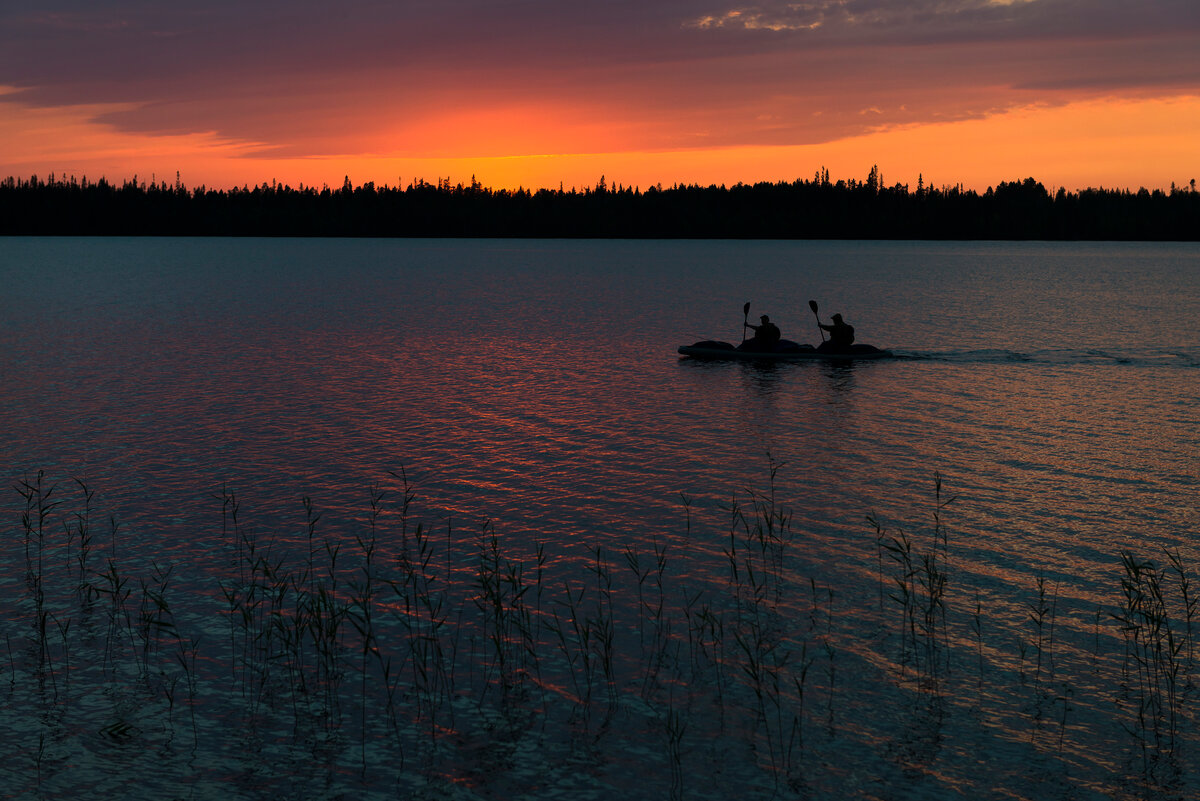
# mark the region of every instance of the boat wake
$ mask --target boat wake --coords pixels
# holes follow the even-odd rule
[[[1137,349],[1133,348],[1087,349],[1052,348],[1027,351],[1003,349],[983,349],[932,351],[899,348],[893,348],[894,358],[901,360],[936,361],[964,364],[993,364],[1016,363],[1045,364],[1068,366],[1075,365],[1128,365],[1136,367],[1200,368],[1200,349]]]

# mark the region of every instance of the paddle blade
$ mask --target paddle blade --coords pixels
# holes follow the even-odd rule
[[[818,313],[818,303],[814,300],[810,300],[809,305],[810,309],[814,312],[814,314]]]
[[[748,313],[750,306],[750,302],[746,302],[744,305],[744,315],[748,315]]]

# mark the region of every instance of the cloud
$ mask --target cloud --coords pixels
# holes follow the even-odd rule
[[[767,11],[757,8],[733,9],[717,15],[705,15],[685,23],[685,27],[694,27],[700,29],[741,28],[748,30],[790,31],[801,30],[813,30],[820,27],[825,21],[822,14],[810,12],[802,14],[796,3],[779,13]]]
[[[811,35],[804,41],[885,42],[895,45],[941,41],[1016,40],[1053,38],[1133,37],[1178,34],[1182,29],[1195,33],[1200,26],[1200,10],[1192,0],[1145,0],[1134,5],[1122,0],[811,0],[807,2],[768,0],[755,4],[728,7],[695,15],[684,22],[685,26],[704,30],[792,32],[818,32],[821,36]]]
[[[971,0],[763,0],[742,6],[720,0],[643,2],[563,3],[559,0],[409,0],[346,0],[338,4],[308,0],[215,0],[187,5],[135,0],[105,2],[9,0],[0,10],[0,85],[15,87],[0,100],[30,108],[87,107],[95,110],[93,121],[119,132],[179,136],[208,132],[222,141],[254,143],[255,152],[283,158],[362,153],[422,156],[458,149],[471,156],[753,145],[791,145],[829,141],[884,127],[975,118],[1009,108],[1104,96],[1151,97],[1200,92],[1200,2],[1186,0]]]

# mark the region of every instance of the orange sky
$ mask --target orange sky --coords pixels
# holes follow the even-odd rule
[[[345,14],[305,0],[274,6],[275,17],[225,1],[192,13],[157,11],[119,0],[103,11],[50,11],[38,3],[0,13],[0,175],[62,174],[119,180],[133,176],[219,187],[275,181],[307,185],[424,180],[478,181],[495,188],[592,186],[604,175],[611,186],[809,179],[822,166],[835,178],[862,178],[877,163],[886,183],[963,184],[975,190],[1032,175],[1049,187],[1166,188],[1200,176],[1200,14],[1190,2],[1150,0],[1134,15],[1114,0],[917,0],[902,14],[894,3],[859,1],[853,13],[836,0],[732,6],[667,1],[652,8],[622,1],[588,13],[537,0],[511,7],[508,17],[483,0],[449,0],[445,11],[396,12],[368,2],[347,2]],[[276,35],[283,13],[292,14],[287,41]],[[539,15],[540,33],[512,14]]]

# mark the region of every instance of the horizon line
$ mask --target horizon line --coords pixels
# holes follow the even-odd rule
[[[91,180],[86,173],[49,170],[44,177],[32,171],[27,178],[11,174],[0,180],[2,184],[42,181],[49,185],[89,183],[95,185],[103,181],[111,186],[122,187],[130,184],[143,189],[150,187],[182,188],[191,192],[200,188],[213,191],[249,190],[262,188],[299,190],[314,189],[337,191],[349,185],[354,190],[365,188],[369,185],[379,189],[404,191],[424,186],[439,188],[472,188],[492,192],[580,192],[599,189],[603,183],[607,191],[628,190],[639,192],[680,188],[727,189],[740,186],[811,184],[844,185],[863,185],[876,176],[879,190],[903,189],[913,191],[910,182],[884,183],[878,165],[873,165],[866,178],[834,178],[826,167],[818,168],[813,176],[788,179],[726,182],[673,182],[669,185],[662,180],[648,185],[644,191],[639,184],[607,181],[607,173],[601,173],[594,184],[572,185],[568,188],[562,180],[557,187],[544,185],[492,186],[479,181],[473,173],[468,181],[453,181],[451,176],[437,176],[430,182],[423,176],[413,176],[405,187],[403,176],[397,175],[395,184],[370,180],[354,183],[346,173],[341,184],[299,182],[295,185],[272,177],[270,181],[246,182],[218,186],[202,182],[188,187],[181,170],[177,170],[173,181],[161,180],[153,170],[149,180],[139,179],[139,172],[119,179],[111,179],[105,174]],[[1186,183],[1171,181],[1169,186],[1128,185],[1120,186],[1090,185],[1072,190],[1063,186],[1046,184],[1032,174],[990,182],[983,191],[967,187],[964,181],[924,183],[922,170],[918,175],[918,189],[946,191],[955,189],[984,194],[1006,184],[1020,184],[1031,180],[1040,185],[1053,197],[1061,188],[1069,194],[1088,191],[1123,192],[1137,193],[1143,190],[1150,192],[1196,191],[1196,179],[1192,178]]]

